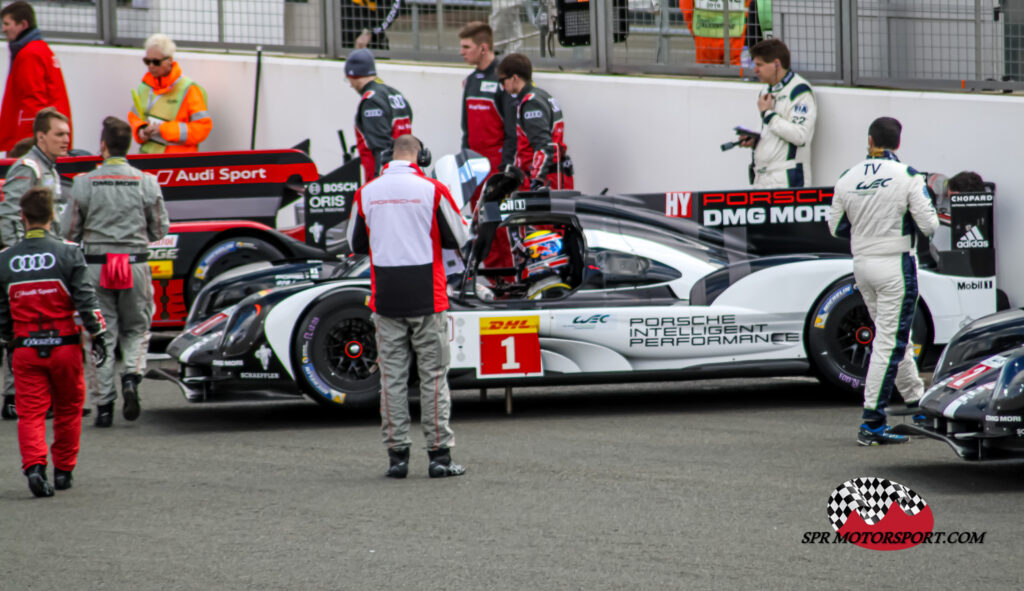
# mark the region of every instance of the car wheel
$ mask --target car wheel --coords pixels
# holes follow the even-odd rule
[[[293,338],[294,366],[298,368],[298,380],[304,391],[314,400],[329,407],[371,406],[379,401],[380,376],[375,331],[370,309],[366,305],[367,292],[354,291],[331,296],[313,305],[303,317]]]
[[[853,278],[847,277],[830,286],[818,300],[810,312],[806,329],[808,353],[814,372],[821,381],[838,389],[841,393],[854,397],[861,397],[872,350],[875,327]],[[928,318],[919,299],[911,331],[911,339],[918,359],[922,359],[930,339]]]
[[[254,262],[281,260],[285,255],[274,245],[262,239],[244,236],[218,241],[208,248],[198,257],[196,265],[188,279],[186,287],[187,304],[191,304],[202,288],[218,275],[230,269]]]

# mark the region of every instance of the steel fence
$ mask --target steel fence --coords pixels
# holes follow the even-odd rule
[[[766,25],[791,48],[793,68],[814,81],[907,88],[1024,89],[1024,0],[775,0],[767,16],[758,12],[756,0],[31,0],[42,29],[50,39],[139,46],[150,33],[162,32],[171,35],[181,48],[217,48],[310,54],[334,58],[345,57],[360,40],[383,57],[439,62],[459,62],[459,29],[470,21],[487,20],[494,27],[498,52],[523,51],[544,68],[621,73],[652,73],[749,78],[752,74],[747,48],[764,36]],[[559,43],[574,35],[572,44]]]

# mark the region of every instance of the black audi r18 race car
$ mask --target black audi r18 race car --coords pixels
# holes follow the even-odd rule
[[[1013,309],[986,316],[967,325],[953,337],[938,361],[932,383],[920,402],[920,409],[932,423],[928,426],[907,423],[894,426],[894,432],[909,435],[920,435],[946,442],[963,460],[981,460],[1024,457],[1024,309]]]
[[[473,240],[464,250],[465,270],[450,276],[451,383],[456,388],[738,376],[815,375],[842,392],[860,392],[870,354],[873,326],[852,279],[852,261],[827,234],[822,216],[832,195],[828,190],[682,193],[651,195],[586,196],[571,192],[512,192],[517,183],[499,175],[488,181]],[[170,374],[190,401],[305,395],[328,406],[376,404],[379,384],[374,328],[368,306],[370,282],[366,258],[354,257],[333,265],[315,261],[226,275],[203,291],[184,332],[167,349],[180,362],[180,372]],[[996,310],[994,278],[975,280],[968,265],[951,264],[962,276],[934,268],[920,271],[920,301],[912,337],[920,360],[933,359],[964,322]],[[498,232],[507,232],[518,254],[512,267],[490,269],[481,264]],[[542,241],[550,261],[538,260],[524,243]],[[457,180],[446,182],[459,200],[473,189]],[[218,311],[216,302],[238,302]]]

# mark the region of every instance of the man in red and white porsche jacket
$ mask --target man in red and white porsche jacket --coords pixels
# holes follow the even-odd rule
[[[466,470],[451,460],[450,449],[454,444],[454,434],[449,425],[450,403],[447,375],[450,363],[447,313],[449,306],[442,249],[457,249],[466,241],[467,229],[448,190],[442,183],[426,177],[415,163],[423,145],[409,133],[394,140],[394,160],[384,167],[381,176],[360,188],[356,193],[347,230],[348,242],[355,253],[369,254],[371,263],[372,295],[368,305],[374,313],[382,388],[381,398],[382,434],[390,456],[387,476],[401,479],[407,475],[411,441],[409,436],[410,420],[407,389],[411,352],[415,350],[420,382],[421,423],[427,440],[430,477],[459,476]]]
[[[53,496],[55,485],[58,490],[70,488],[72,471],[76,466],[85,393],[80,329],[74,318],[76,310],[92,337],[93,351],[99,366],[105,361],[105,323],[93,288],[88,280],[85,260],[79,245],[61,240],[49,233],[53,212],[53,193],[49,188],[35,187],[21,196],[20,203],[26,234],[22,241],[0,253],[0,336],[10,356],[17,392],[18,435],[23,467],[31,491],[36,497]],[[45,418],[51,403],[54,413],[52,457],[54,466],[54,487],[46,479],[47,454]]]

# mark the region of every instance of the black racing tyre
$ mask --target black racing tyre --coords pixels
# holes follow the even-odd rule
[[[862,397],[864,384],[870,359],[874,334],[874,324],[852,276],[838,281],[828,288],[816,302],[810,312],[806,329],[807,352],[816,376],[824,383],[835,387],[839,392],[852,398]],[[917,360],[923,359],[931,338],[928,319],[923,304],[919,298],[911,331],[911,339],[917,350]]]
[[[296,327],[292,343],[293,365],[296,369],[296,379],[305,393],[316,402],[332,408],[370,406],[377,404],[379,400],[380,376],[375,331],[370,309],[366,305],[367,291],[349,291],[330,296],[318,302],[308,309]]]
[[[186,285],[186,294],[187,302],[190,306],[201,289],[217,276],[230,269],[250,263],[265,261],[271,262],[284,258],[284,254],[274,245],[262,239],[246,236],[240,236],[215,242],[198,257],[196,265],[191,272]]]

